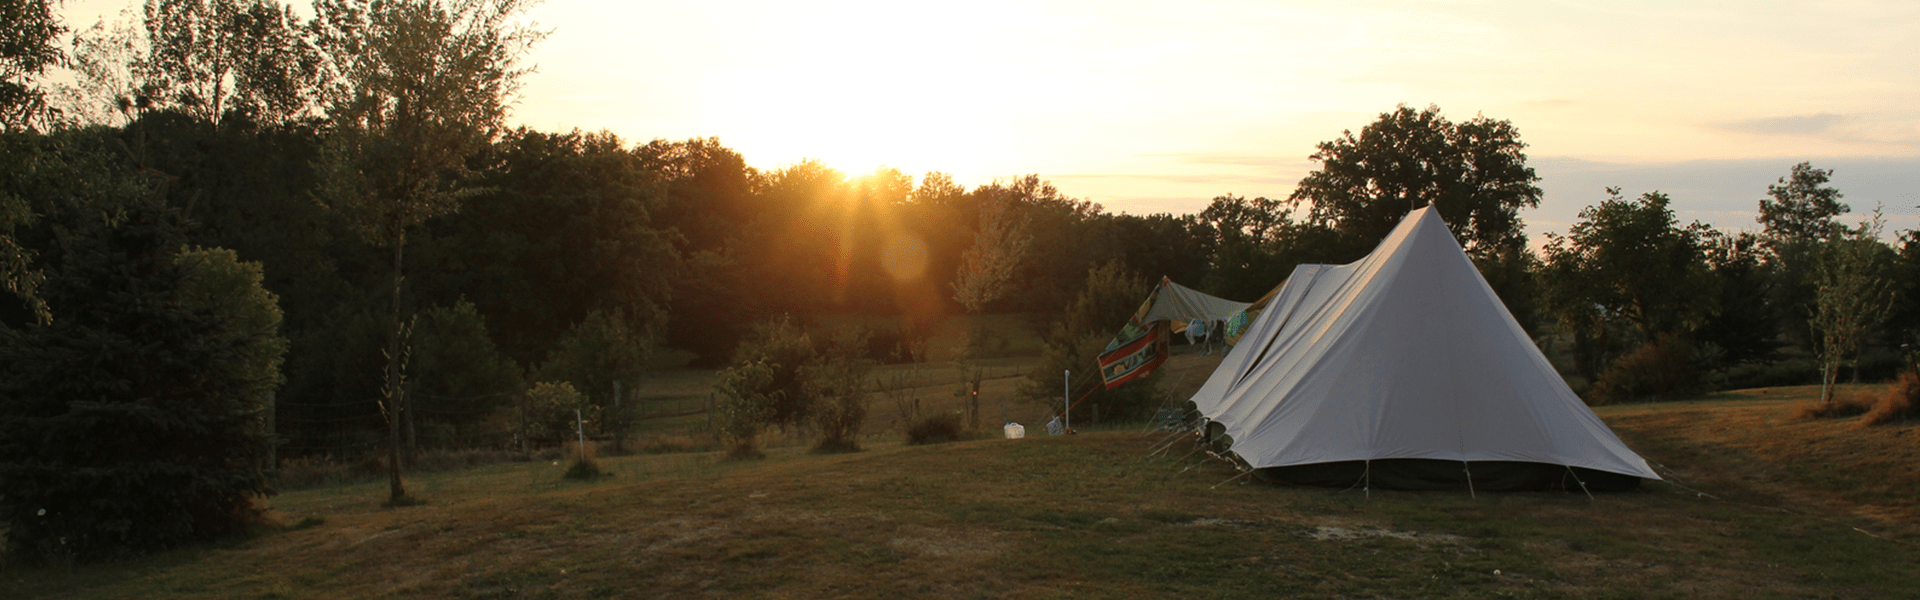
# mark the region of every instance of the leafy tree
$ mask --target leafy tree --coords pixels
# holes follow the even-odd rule
[[[49,116],[45,92],[37,84],[36,80],[43,75],[48,67],[61,65],[66,57],[56,41],[66,30],[54,13],[50,0],[0,0],[0,132],[12,132],[29,130]]]
[[[180,251],[185,240],[179,215],[149,198],[91,212],[66,212],[54,246],[43,256],[49,276],[42,291],[55,319],[18,328],[0,328],[0,519],[7,521],[9,554],[27,559],[68,557],[97,558],[225,535],[242,529],[256,517],[253,499],[269,492],[267,459],[271,441],[263,424],[266,397],[278,383],[279,341],[272,295],[259,288],[257,267],[232,260],[231,253],[215,250]]]
[[[1895,303],[1887,325],[1900,336],[1898,340],[1915,355],[1908,358],[1920,358],[1920,231],[1907,230],[1899,232],[1898,254],[1892,270],[1892,278],[1895,283]]]
[[[1763,246],[1760,237],[1752,233],[1726,234],[1715,231],[1706,236],[1706,255],[1718,295],[1715,305],[1716,309],[1695,335],[1700,341],[1713,344],[1725,353],[1723,359],[1733,362],[1766,359],[1774,350],[1774,339],[1779,332],[1771,304],[1764,301],[1770,290]]]
[[[1039,363],[1017,387],[1017,395],[1033,402],[1059,407],[1063,371],[1073,371],[1071,390],[1078,411],[1097,404],[1107,416],[1142,418],[1156,408],[1153,402],[1160,398],[1160,381],[1165,377],[1159,372],[1116,389],[1105,389],[1099,372],[1097,357],[1133,315],[1152,288],[1148,280],[1128,271],[1119,261],[1111,261],[1087,273],[1084,290],[1067,310],[1064,319],[1049,330]]]
[[[305,115],[312,108],[319,77],[319,56],[303,35],[292,9],[273,0],[152,0],[145,5],[145,23],[151,48],[146,67],[153,76],[149,93],[202,121],[218,123],[232,110],[259,122],[278,123]]]
[[[1026,254],[1033,259],[1020,262],[1012,281],[1021,294],[1002,304],[1007,309],[1053,313],[1070,304],[1078,294],[1086,273],[1118,255],[1101,206],[1090,201],[1074,199],[1063,194],[1054,186],[1035,175],[1028,175],[1008,182],[998,182],[975,189],[971,196],[985,208],[987,202],[1008,201],[1023,215],[1031,238]]]
[[[1873,217],[1856,228],[1848,228],[1816,249],[1814,309],[1809,322],[1815,343],[1814,349],[1822,370],[1822,403],[1831,406],[1833,399],[1832,389],[1840,368],[1859,352],[1867,337],[1888,318],[1893,304],[1893,283],[1888,276],[1895,254],[1878,239],[1884,223],[1877,210]]]
[[[1768,197],[1759,201],[1759,215],[1757,219],[1764,227],[1767,244],[1778,253],[1791,246],[1831,239],[1844,233],[1845,228],[1833,219],[1838,215],[1847,213],[1850,208],[1839,200],[1844,196],[1837,189],[1827,186],[1833,171],[1814,168],[1808,161],[1793,165],[1789,175],[1768,186]]]
[[[818,361],[818,355],[811,338],[788,318],[757,324],[737,350],[731,367],[721,372],[715,389],[722,397],[720,408],[720,431],[729,442],[729,455],[735,458],[756,458],[761,456],[757,446],[757,437],[764,428],[774,426],[787,427],[799,424],[811,416],[814,403],[813,390],[807,385],[807,369]]]
[[[494,166],[481,176],[487,189],[464,202],[460,213],[434,220],[414,235],[418,294],[443,305],[465,297],[484,315],[507,355],[524,364],[537,364],[567,332],[594,312],[619,313],[634,330],[663,331],[680,267],[671,232],[663,232],[652,214],[662,201],[655,180],[642,159],[624,148],[619,138],[607,133],[542,133],[519,129],[507,134],[478,160]],[[597,397],[610,392],[575,382],[583,393]]]
[[[754,209],[754,183],[758,173],[737,153],[722,146],[717,139],[710,138],[673,142],[656,140],[632,151],[665,192],[654,218],[655,227],[679,233],[676,243],[684,265],[671,286],[674,294],[665,343],[698,353],[703,364],[723,364],[746,328],[741,325],[741,309],[752,301],[742,253],[758,222]]]
[[[1833,171],[1813,168],[1810,163],[1803,162],[1792,167],[1790,174],[1767,188],[1769,197],[1759,201],[1759,220],[1764,226],[1762,242],[1770,252],[1767,268],[1772,277],[1770,303],[1777,312],[1778,327],[1800,346],[1811,348],[1820,342],[1807,336],[1811,330],[1807,319],[1815,312],[1818,248],[1823,242],[1844,236],[1847,228],[1834,220],[1851,209],[1839,200],[1844,196],[1836,189],[1826,186]]]
[[[1214,244],[1212,233],[1197,216],[1156,213],[1144,217],[1124,214],[1112,217],[1111,226],[1119,257],[1133,271],[1144,274],[1166,276],[1184,285],[1198,286],[1205,280],[1210,268],[1209,256]]]
[[[1608,188],[1609,199],[1581,211],[1580,218],[1565,237],[1550,234],[1543,274],[1546,308],[1576,335],[1576,343],[1584,352],[1583,371],[1592,377],[1598,367],[1598,352],[1607,349],[1610,326],[1614,321],[1629,323],[1640,341],[1651,341],[1663,334],[1688,335],[1703,324],[1713,313],[1714,285],[1704,255],[1710,228],[1698,223],[1683,228],[1676,223],[1667,195],[1651,191],[1632,201],[1623,199],[1618,188]]]
[[[962,254],[959,267],[952,284],[955,299],[970,312],[978,313],[1007,293],[1015,270],[1025,257],[1034,237],[1027,231],[1024,215],[1016,212],[1009,199],[990,197],[981,203],[979,229],[974,238],[973,245]]]
[[[414,333],[413,372],[413,396],[408,407],[435,426],[449,429],[453,443],[468,445],[478,433],[477,429],[488,415],[509,406],[523,388],[521,370],[515,363],[501,354],[489,335],[485,319],[470,302],[460,301],[449,307],[437,306],[422,312]]]
[[[636,328],[619,313],[609,313],[592,312],[563,337],[540,369],[541,379],[549,381],[566,381],[583,394],[586,406],[598,431],[615,435],[615,452],[624,452],[624,435],[638,409],[633,400],[615,397],[616,382],[622,383],[629,392],[644,379],[651,345],[651,333]]]
[[[1349,130],[1333,141],[1322,142],[1311,158],[1322,165],[1301,181],[1287,201],[1296,209],[1305,209],[1307,224],[1336,231],[1345,255],[1341,263],[1361,256],[1389,232],[1411,209],[1435,205],[1470,255],[1483,259],[1499,254],[1502,249],[1525,247],[1526,240],[1518,209],[1536,207],[1542,197],[1533,168],[1526,166],[1525,145],[1510,122],[1479,117],[1457,124],[1446,119],[1436,106],[1417,111],[1403,104],[1366,127],[1356,136]]]
[[[393,278],[383,400],[389,426],[390,499],[397,502],[406,496],[398,470],[403,328],[400,317],[406,232],[423,221],[452,212],[477,190],[460,185],[466,178],[466,159],[485,147],[491,135],[501,127],[512,97],[527,70],[515,64],[545,33],[512,23],[530,4],[523,0],[317,0],[310,30],[319,49],[326,80],[322,97],[332,124],[319,162],[322,183],[317,194],[368,242],[391,250]]]
[[[1199,283],[1200,287],[1225,297],[1245,299],[1256,298],[1285,279],[1293,268],[1280,254],[1282,237],[1295,226],[1282,202],[1261,197],[1250,199],[1229,194],[1215,198],[1198,216],[1212,234],[1214,241],[1207,278]]]
[[[231,347],[236,355],[231,375],[251,388],[245,401],[256,406],[268,406],[272,401],[270,394],[285,382],[281,367],[290,343],[278,333],[283,319],[278,296],[263,287],[264,275],[260,263],[241,261],[235,252],[229,249],[190,247],[179,252],[175,259],[176,266],[183,270],[183,280],[178,293],[180,303],[188,309],[208,312],[221,323],[215,335],[222,336],[220,342]]]

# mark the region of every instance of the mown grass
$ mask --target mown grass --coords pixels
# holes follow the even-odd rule
[[[1146,459],[1154,435],[1119,429],[1075,436],[973,441],[914,447],[882,442],[854,455],[807,455],[801,447],[775,448],[765,461],[727,462],[708,452],[599,458],[613,477],[584,482],[562,480],[565,461],[500,465],[413,477],[409,486],[425,505],[381,509],[382,484],[340,486],[287,494],[272,500],[283,527],[222,545],[188,549],[123,564],[57,569],[8,568],[0,577],[8,597],[113,598],[464,598],[689,597],[1222,598],[1870,598],[1911,596],[1920,584],[1914,515],[1913,428],[1857,432],[1838,424],[1789,420],[1799,391],[1734,392],[1691,403],[1607,407],[1599,411],[1632,446],[1672,474],[1672,483],[1651,483],[1639,492],[1600,495],[1419,493],[1299,488],[1244,483],[1225,465],[1170,454]]]

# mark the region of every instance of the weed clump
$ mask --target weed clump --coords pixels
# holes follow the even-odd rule
[[[948,413],[930,416],[915,423],[908,429],[908,444],[919,445],[957,441],[961,439],[962,431],[961,417],[954,413]]]
[[[1858,416],[1869,412],[1878,400],[1875,394],[1865,391],[1851,394],[1842,394],[1836,393],[1830,402],[1823,403],[1816,400],[1800,407],[1793,416],[1797,420],[1806,421],[1819,419],[1846,418]]]
[[[1920,417],[1920,372],[1910,370],[1902,372],[1890,389],[1867,411],[1858,426],[1865,427],[1885,424]]]
[[[605,477],[612,477],[611,473],[602,470],[592,458],[584,457],[574,460],[562,477],[569,480],[592,480]]]
[[[1793,415],[1796,420],[1861,417],[1856,427],[1863,428],[1916,418],[1920,416],[1920,373],[1910,370],[1902,373],[1886,392],[1861,391],[1847,395],[1836,394],[1832,402],[1823,404],[1816,402],[1801,406]]]

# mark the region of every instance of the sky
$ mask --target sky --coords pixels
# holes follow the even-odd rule
[[[1538,244],[1544,232],[1563,232],[1612,185],[1632,196],[1656,190],[1670,194],[1679,219],[1754,231],[1757,201],[1799,161],[1830,170],[1857,221],[1877,204],[1885,207],[1890,231],[1920,226],[1920,1],[1776,2],[1498,1],[1298,2],[1286,0],[1166,2],[1033,0],[948,2],[707,0],[695,2],[546,0],[526,18],[553,33],[527,58],[538,70],[527,78],[512,119],[537,130],[608,130],[632,142],[714,136],[763,170],[814,158],[854,176],[884,165],[915,175],[937,170],[970,187],[1031,173],[1055,183],[1063,193],[1130,214],[1198,212],[1218,195],[1285,197],[1314,166],[1314,145],[1362,128],[1399,104],[1438,107],[1456,123],[1478,116],[1512,121],[1541,180],[1542,204],[1521,212]],[[64,11],[76,30],[133,5],[129,0],[69,0]]]

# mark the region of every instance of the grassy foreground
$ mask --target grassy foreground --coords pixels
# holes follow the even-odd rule
[[[1920,536],[1915,528],[1919,433],[1911,423],[1857,433],[1845,423],[1802,423],[1786,419],[1804,391],[1768,389],[1679,404],[1606,407],[1599,411],[1634,448],[1671,471],[1680,485],[1652,483],[1639,492],[1603,495],[1364,492],[1241,484],[1226,466],[1188,456],[1184,445],[1149,459],[1155,435],[1115,430],[1060,438],[976,441],[925,447],[882,446],[852,455],[813,456],[782,449],[763,461],[729,464],[708,453],[602,458],[614,477],[589,483],[562,481],[563,462],[504,465],[415,477],[410,486],[427,504],[386,510],[380,484],[309,490],[274,498],[282,528],[221,546],[184,550],[125,564],[72,569],[12,569],[0,574],[5,597],[204,598],[954,597],[959,598],[1319,597],[1724,598],[1913,597],[1920,585]]]

